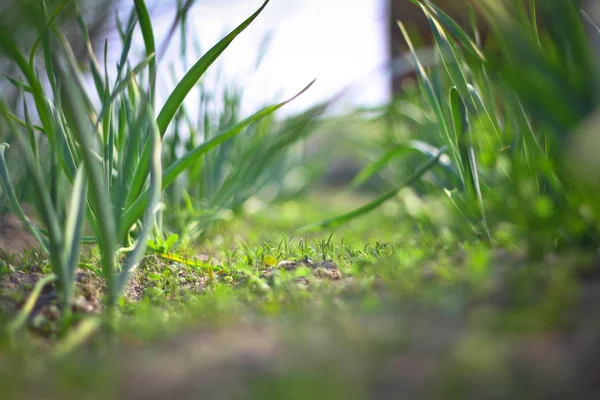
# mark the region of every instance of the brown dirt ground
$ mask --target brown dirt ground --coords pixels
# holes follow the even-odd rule
[[[11,214],[2,214],[0,217],[0,254],[4,253],[9,254],[21,253],[25,250],[38,247],[36,239],[25,228],[18,216]]]

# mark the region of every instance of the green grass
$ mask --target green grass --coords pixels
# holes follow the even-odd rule
[[[98,243],[102,258],[102,277],[107,281],[106,314],[108,321],[134,270],[154,233],[161,238],[163,229],[160,216],[156,219],[163,192],[187,171],[189,181],[199,181],[205,177],[203,169],[221,168],[229,163],[239,164],[244,175],[216,176],[212,185],[205,185],[203,192],[185,197],[190,207],[208,209],[208,221],[215,219],[211,212],[235,208],[236,196],[258,190],[265,182],[250,184],[259,181],[269,165],[269,159],[279,157],[300,137],[306,134],[305,121],[319,111],[298,117],[274,134],[266,126],[253,132],[246,129],[273,113],[296,97],[265,108],[245,119],[227,121],[215,128],[203,125],[204,140],[195,142],[193,133],[188,133],[188,145],[183,154],[178,153],[178,143],[164,140],[178,112],[185,113],[184,100],[209,68],[236,37],[248,27],[267,5],[267,1],[253,14],[201,56],[176,83],[164,103],[156,113],[156,72],[155,43],[152,24],[144,2],[137,1],[126,26],[121,32],[123,48],[115,77],[110,77],[107,66],[101,71],[88,39],[90,66],[94,80],[92,92],[84,83],[85,76],[76,61],[69,44],[50,16],[40,31],[27,59],[19,48],[9,29],[0,29],[0,51],[19,68],[24,80],[11,79],[23,92],[23,110],[10,110],[5,102],[1,108],[4,123],[16,143],[23,151],[28,173],[32,179],[36,204],[43,228],[36,227],[23,212],[8,171],[5,154],[8,145],[1,145],[0,164],[3,194],[49,256],[60,290],[62,308],[69,311],[81,242]],[[145,58],[135,65],[130,54],[132,38],[138,25],[145,43]],[[232,155],[227,154],[228,140],[245,133],[246,141],[237,143],[251,150]],[[32,98],[41,126],[35,126],[29,115],[27,103]],[[169,206],[176,210],[184,205],[181,194]],[[219,151],[220,161],[208,161],[207,153]],[[37,63],[43,59],[46,77],[37,73]],[[83,236],[83,224],[89,224],[93,235],[87,238]],[[68,331],[70,315],[67,311],[63,315],[64,332]],[[78,13],[82,36],[88,37],[85,24]],[[209,122],[211,115],[205,112],[199,119]],[[42,144],[46,150],[43,155],[37,152]],[[17,116],[21,111],[25,113],[25,121]],[[53,15],[63,11],[60,5]],[[59,48],[50,51],[50,43]],[[50,158],[49,173],[45,161]],[[38,60],[38,44],[42,44]]]
[[[431,52],[434,62],[425,66],[419,58],[401,21],[399,26],[411,50],[406,59],[415,66],[418,86],[404,94],[395,104],[383,107],[373,118],[373,110],[365,115],[388,127],[384,138],[363,144],[372,152],[373,161],[353,181],[354,188],[379,172],[390,182],[374,205],[394,198],[388,194],[436,153],[446,147],[446,154],[424,172],[423,178],[409,185],[421,193],[446,192],[449,202],[464,220],[455,229],[486,238],[493,244],[502,241],[495,232],[508,224],[529,239],[532,252],[542,251],[553,243],[557,246],[593,246],[597,243],[596,178],[591,157],[585,155],[583,142],[594,145],[587,117],[593,119],[597,103],[598,67],[593,47],[598,31],[591,19],[585,17],[574,2],[560,1],[555,5],[532,1],[529,15],[520,1],[515,1],[514,7],[494,2],[482,2],[482,14],[492,31],[485,45],[479,42],[476,35],[460,26],[431,1],[414,1],[427,16],[435,42]],[[366,205],[344,216],[357,217],[373,209]]]
[[[22,379],[28,379],[32,388],[71,397],[102,387],[99,396],[116,393],[115,388],[124,385],[128,391],[141,392],[153,387],[167,394],[201,383],[201,389],[225,396],[238,387],[251,398],[302,396],[324,390],[336,399],[363,393],[399,380],[419,393],[438,390],[442,399],[515,390],[519,398],[551,392],[553,387],[536,383],[554,376],[563,366],[528,359],[537,355],[518,352],[524,344],[551,346],[547,351],[562,351],[564,343],[553,338],[556,333],[580,328],[578,266],[587,264],[589,255],[573,252],[537,262],[529,261],[522,252],[491,249],[485,242],[461,243],[441,240],[435,234],[394,223],[390,216],[376,213],[368,224],[356,225],[333,236],[321,235],[310,238],[287,239],[265,229],[284,217],[280,215],[271,224],[267,211],[243,222],[246,233],[255,238],[212,254],[222,262],[219,266],[185,257],[192,249],[179,248],[175,254],[182,258],[176,262],[156,253],[145,257],[133,278],[136,289],[118,309],[117,347],[106,343],[100,330],[86,337],[81,345],[69,338],[39,342],[40,332],[31,327],[28,334],[5,338],[1,347],[5,366],[14,366],[0,374],[5,394],[25,393]],[[317,197],[300,204],[300,217],[290,218],[296,227],[324,212]],[[425,385],[410,370],[421,367],[429,384]],[[44,323],[40,315],[36,323],[53,333],[52,320]],[[178,382],[179,372],[192,377],[171,388],[170,382]],[[251,365],[263,365],[265,371],[243,366],[247,356]],[[77,373],[72,369],[83,361],[88,366]],[[58,357],[58,362],[51,372],[46,363]],[[229,385],[221,386],[227,376],[235,376]],[[510,375],[523,368],[524,377]],[[97,265],[93,258],[83,264]],[[281,369],[268,369],[283,362]],[[265,243],[259,237],[271,236]]]
[[[0,102],[1,123],[9,143],[0,145],[0,195],[39,243],[38,249],[4,256],[0,263],[0,398],[170,398],[443,398],[589,398],[595,390],[592,372],[600,359],[594,339],[599,333],[597,284],[598,246],[597,189],[593,153],[587,149],[593,142],[597,65],[583,25],[592,23],[570,1],[531,2],[533,13],[487,1],[480,6],[496,37],[485,46],[428,0],[417,3],[429,19],[436,44],[433,65],[423,66],[402,26],[419,82],[399,99],[379,110],[358,111],[347,118],[323,117],[335,98],[282,121],[274,113],[294,98],[269,106],[246,118],[239,114],[243,87],[205,84],[223,77],[206,73],[226,47],[254,21],[269,1],[207,52],[188,48],[185,29],[181,29],[181,57],[195,59],[184,76],[158,83],[157,47],[152,22],[143,1],[136,1],[127,21],[118,21],[123,49],[115,76],[90,53],[91,88],[54,20],[67,5],[44,11],[36,41],[24,50],[5,27],[0,28],[0,52],[21,71],[8,79],[20,92],[20,103]],[[366,164],[343,191],[307,191],[307,185],[287,182],[317,178],[313,172],[347,155]],[[135,31],[144,37],[143,59],[135,59],[131,45]],[[174,27],[186,27],[188,7],[180,1]],[[192,89],[199,92],[200,110],[191,109],[185,99]],[[21,201],[33,200],[39,219],[22,212]],[[157,84],[169,88],[165,104],[157,108]],[[16,171],[10,154],[20,151],[26,167]],[[377,175],[372,191],[352,192]],[[90,42],[81,14],[77,14],[81,35]]]

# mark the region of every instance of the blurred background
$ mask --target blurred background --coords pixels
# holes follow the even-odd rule
[[[243,112],[247,112],[297,90],[316,78],[317,82],[307,94],[285,108],[284,113],[297,112],[324,100],[345,89],[349,89],[343,101],[347,106],[369,106],[385,104],[390,98],[391,80],[389,66],[390,55],[397,57],[399,49],[403,48],[395,20],[401,18],[410,25],[413,20],[421,31],[427,30],[427,23],[420,9],[408,1],[374,0],[370,1],[350,0],[277,0],[272,2],[252,25],[231,45],[220,60],[225,81],[243,82],[244,90]],[[199,41],[203,49],[209,48],[262,4],[262,0],[197,0],[180,2],[188,14],[186,28],[190,42]],[[103,52],[104,39],[108,37],[109,59],[114,65],[121,50],[115,20],[117,12],[123,19],[131,9],[129,2],[115,0],[87,1],[79,1],[81,10],[90,26],[90,35],[98,56]],[[153,17],[155,33],[158,41],[164,40],[171,28],[178,11],[175,2],[149,1],[148,6]],[[36,7],[33,1],[12,1],[4,0],[1,5],[3,17],[7,20]],[[183,66],[177,46],[171,45],[162,56],[161,66],[167,69],[171,63],[181,70]],[[84,47],[80,37],[72,19],[65,16],[63,26],[70,29],[73,47],[84,58]],[[138,31],[135,37],[137,49],[143,48],[141,35]],[[263,54],[260,68],[253,68],[258,54]],[[54,9],[60,1],[48,1],[47,9]],[[22,29],[23,41],[27,40],[27,29]],[[23,20],[34,13],[18,17]]]
[[[278,97],[286,96],[316,78],[317,82],[306,95],[286,108],[285,112],[299,111],[326,99],[351,85],[351,90],[344,99],[351,105],[368,105],[383,104],[388,98],[388,72],[385,67],[387,60],[387,0],[364,1],[358,0],[305,0],[297,1],[281,0],[272,1],[255,23],[230,47],[224,56],[223,63],[226,75],[232,79],[244,81],[247,95],[245,107],[247,112]],[[207,44],[216,42],[227,29],[231,29],[260,5],[262,1],[230,0],[224,6],[222,1],[199,0],[191,11],[190,28]],[[250,77],[247,72],[267,38],[268,47],[260,68]],[[165,25],[172,19],[165,15]]]

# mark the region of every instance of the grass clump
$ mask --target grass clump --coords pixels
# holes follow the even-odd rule
[[[352,183],[352,187],[359,186],[378,173],[387,173],[390,191],[368,205],[320,225],[325,227],[332,221],[344,221],[361,215],[395,196],[397,182],[401,182],[415,170],[424,178],[406,183],[421,194],[433,196],[442,189],[460,218],[453,226],[469,237],[474,234],[496,244],[502,243],[504,234],[509,229],[529,238],[530,251],[541,253],[552,246],[565,247],[574,246],[593,247],[597,244],[598,222],[595,199],[597,191],[591,157],[583,157],[584,142],[592,143],[591,126],[597,106],[597,63],[593,45],[598,31],[591,19],[575,2],[563,1],[550,5],[543,2],[534,2],[527,8],[519,0],[511,3],[482,2],[480,13],[493,30],[483,44],[474,24],[473,32],[466,30],[431,1],[413,1],[427,17],[434,40],[433,63],[424,63],[416,52],[402,22],[398,23],[410,50],[408,57],[415,68],[418,86],[401,97],[395,105],[384,109],[375,118],[388,126],[389,136],[383,139],[376,161],[365,167]]]
[[[206,129],[204,141],[195,143],[192,135],[189,148],[163,165],[165,153],[174,154],[175,145],[171,142],[171,149],[163,149],[163,140],[184,100],[206,71],[238,35],[249,26],[267,5],[268,0],[252,15],[202,56],[176,84],[159,111],[155,113],[157,69],[153,28],[145,2],[136,0],[135,6],[121,32],[123,50],[117,66],[116,76],[110,77],[107,68],[102,72],[88,41],[90,63],[94,84],[92,94],[84,82],[84,74],[74,58],[69,43],[54,23],[54,17],[61,12],[62,6],[57,7],[40,28],[38,38],[26,57],[17,46],[8,29],[0,30],[0,47],[4,55],[18,66],[24,80],[10,79],[23,93],[23,119],[2,102],[3,122],[23,153],[36,196],[36,205],[44,230],[35,226],[23,211],[13,187],[5,160],[6,143],[0,147],[0,168],[4,194],[15,211],[37,239],[43,251],[48,254],[60,292],[65,330],[70,325],[69,313],[81,243],[98,243],[101,255],[101,275],[107,286],[106,297],[107,315],[113,314],[118,300],[126,288],[130,275],[144,254],[156,222],[155,216],[164,190],[169,188],[181,175],[195,165],[193,179],[202,175],[198,168],[209,151],[221,148],[225,142],[285,105],[289,100],[270,106],[243,120],[224,127],[220,133],[214,133]],[[210,204],[219,209],[226,207],[242,184],[258,178],[264,169],[264,160],[263,164],[253,165],[250,177],[220,183],[223,193]],[[133,66],[129,55],[133,35],[138,25],[145,43],[145,59]],[[281,134],[276,149],[269,149],[273,155],[291,143],[290,135]],[[33,124],[28,107],[31,98],[41,125]],[[77,14],[83,37],[89,37],[81,14]],[[40,60],[44,61],[45,76],[38,74],[36,64]],[[88,223],[92,236],[85,237],[83,228]],[[248,162],[260,159],[247,152]]]

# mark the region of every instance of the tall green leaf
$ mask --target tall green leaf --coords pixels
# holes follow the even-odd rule
[[[163,137],[168,127],[185,98],[208,68],[212,65],[228,46],[232,43],[234,39],[252,23],[264,9],[270,0],[265,0],[262,6],[253,14],[235,29],[213,47],[201,58],[196,63],[181,80],[166,101],[157,118],[157,123]]]

